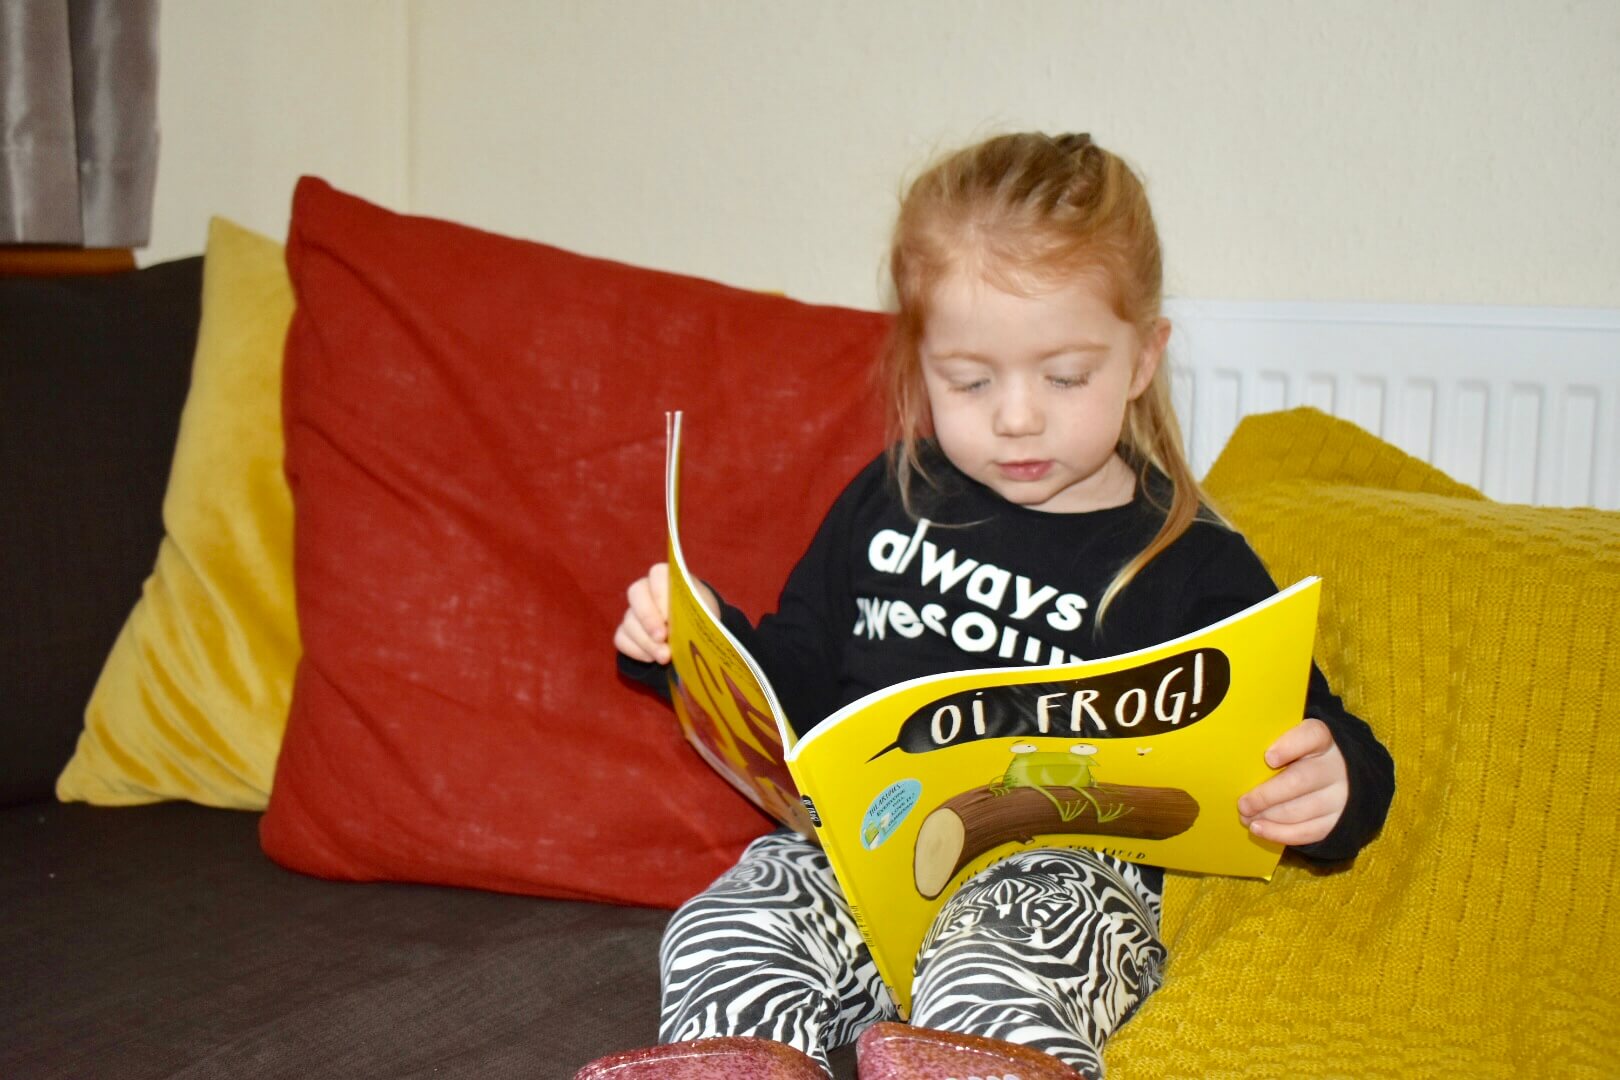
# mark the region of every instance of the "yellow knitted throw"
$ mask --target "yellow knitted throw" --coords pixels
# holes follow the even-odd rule
[[[1348,869],[1325,874],[1287,858],[1271,883],[1174,875],[1167,881],[1163,933],[1171,957],[1164,986],[1118,1034],[1106,1051],[1112,1080],[1154,1077],[1620,1076],[1620,908],[1612,899],[1620,869],[1620,513],[1497,504],[1347,423],[1303,409],[1245,419],[1206,480],[1213,500],[1256,548],[1280,584],[1314,572],[1325,579],[1316,657],[1349,708],[1368,720],[1395,758],[1398,790],[1384,831]]]

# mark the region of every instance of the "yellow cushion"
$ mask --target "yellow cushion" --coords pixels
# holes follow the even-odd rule
[[[1398,788],[1387,827],[1346,872],[1322,874],[1287,859],[1271,883],[1174,875],[1167,881],[1163,932],[1171,957],[1165,986],[1117,1036],[1106,1053],[1111,1077],[1516,1075],[1516,1070],[1546,1068],[1561,1075],[1606,1075],[1620,1054],[1620,915],[1611,897],[1620,856],[1620,513],[1499,505],[1352,426],[1309,409],[1244,420],[1207,480],[1212,496],[1282,582],[1318,572],[1325,584],[1317,657],[1349,707],[1368,720],[1395,757]]]
[[[293,603],[291,554],[292,506],[284,475],[280,407],[282,348],[295,303],[279,244],[221,219],[212,221],[208,238],[198,345],[163,510],[166,531],[153,572],[115,643],[91,697],[76,752],[57,782],[61,800],[120,806],[180,798],[219,807],[262,808],[267,800],[300,649]]]

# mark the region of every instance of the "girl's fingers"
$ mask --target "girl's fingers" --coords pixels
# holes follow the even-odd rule
[[[614,643],[619,652],[635,660],[646,663],[667,663],[671,654],[667,644],[652,639],[636,615],[628,611],[614,635]]]
[[[643,643],[637,640],[627,621],[622,623],[616,628],[613,638],[613,643],[618,652],[634,660],[646,663],[652,662],[651,654]]]
[[[667,597],[662,607],[655,595],[650,578],[642,578],[635,582],[627,592],[630,613],[637,619],[651,641],[660,642],[667,639]]]
[[[667,624],[669,613],[669,581],[668,564],[658,563],[650,568],[647,579],[653,600],[663,622]]]
[[[1282,768],[1299,759],[1324,752],[1335,745],[1327,725],[1319,719],[1307,717],[1276,740],[1265,754],[1266,763],[1273,768]]]
[[[645,663],[652,662],[650,657],[640,645],[633,640],[622,625],[614,631],[613,644],[619,653],[633,660]]]
[[[661,563],[650,568],[647,575],[633,583],[627,590],[628,609],[614,635],[615,647],[623,654],[638,661],[652,663],[669,663],[670,651],[668,644],[668,566]]]
[[[1330,785],[1268,808],[1259,814],[1247,816],[1245,825],[1257,820],[1280,824],[1298,824],[1322,817],[1336,817],[1341,814],[1346,803],[1348,791],[1347,785]]]
[[[1328,836],[1339,819],[1337,814],[1330,816],[1322,816],[1301,823],[1287,824],[1260,819],[1253,822],[1250,826],[1251,833],[1264,839],[1292,846],[1314,843]]]
[[[1322,759],[1308,759],[1295,763],[1277,775],[1259,785],[1240,798],[1238,806],[1240,813],[1246,817],[1255,817],[1275,807],[1327,786],[1333,782],[1333,775],[1328,763]]]
[[[1285,766],[1281,772],[1241,797],[1238,807],[1241,819],[1255,836],[1289,845],[1309,844],[1325,838],[1338,823],[1348,799],[1348,775],[1342,755],[1325,724],[1310,717],[1278,739],[1266,754],[1268,764]]]
[[[1329,749],[1324,752],[1296,760],[1281,772],[1241,797],[1238,804],[1239,813],[1246,819],[1260,816],[1273,808],[1314,792],[1338,786],[1348,791],[1348,777],[1342,754],[1329,738]]]

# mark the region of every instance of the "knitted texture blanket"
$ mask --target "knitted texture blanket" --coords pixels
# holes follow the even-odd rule
[[[1325,585],[1315,656],[1349,707],[1368,720],[1395,758],[1398,790],[1384,832],[1350,865],[1322,872],[1287,856],[1271,883],[1173,874],[1167,883],[1163,935],[1171,957],[1164,986],[1117,1035],[1106,1052],[1111,1077],[1620,1076],[1620,905],[1612,898],[1620,868],[1620,513],[1498,504],[1344,421],[1304,409],[1246,418],[1206,480],[1215,504],[1252,543],[1280,585],[1317,573]]]

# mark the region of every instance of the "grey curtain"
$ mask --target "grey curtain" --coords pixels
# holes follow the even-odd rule
[[[0,242],[95,247],[138,247],[148,243],[158,150],[157,96],[159,0],[0,0],[0,237]]]

